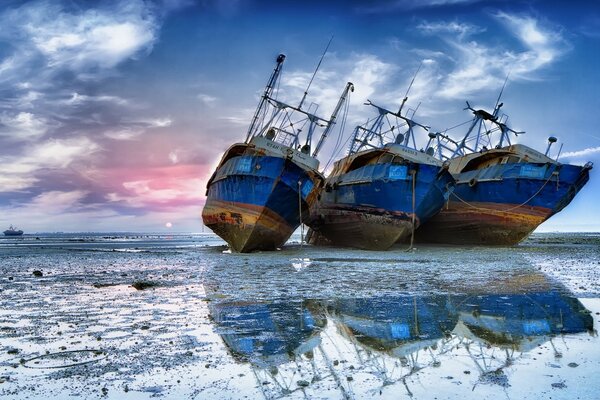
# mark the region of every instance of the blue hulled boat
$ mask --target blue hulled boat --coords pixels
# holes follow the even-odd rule
[[[566,207],[587,182],[592,162],[582,166],[563,164],[547,155],[556,138],[550,136],[545,155],[523,144],[511,144],[509,134],[522,134],[508,127],[498,115],[502,103],[496,105],[492,114],[484,110],[474,110],[467,102],[468,108],[474,113],[474,119],[465,137],[459,143],[444,134],[437,134],[437,148],[441,159],[444,151],[448,152],[449,170],[457,181],[448,203],[437,216],[421,227],[417,233],[417,241],[458,244],[514,245],[524,239],[543,222]]]
[[[370,102],[366,103],[376,108],[379,115],[363,125],[355,128],[348,156],[336,162],[308,224],[311,228],[310,241],[316,244],[323,242],[366,249],[385,250],[399,240],[408,239],[418,226],[439,212],[446,201],[455,181],[442,162],[432,156],[432,149],[425,152],[416,149],[413,127],[418,126],[424,129],[429,128],[401,115],[402,107],[395,113]],[[407,127],[406,133],[397,133],[399,128]]]
[[[335,121],[337,115],[353,86],[348,83],[330,119],[326,120],[302,108],[308,89],[299,105],[292,106],[276,99],[274,92],[286,56],[279,54],[275,68],[270,78],[252,121],[245,142],[232,145],[224,154],[216,170],[207,185],[207,199],[202,214],[204,224],[225,240],[234,251],[247,252],[258,250],[273,250],[283,245],[302,221],[308,218],[310,207],[316,199],[324,180],[318,169],[319,163],[316,157]],[[324,128],[315,148],[311,155],[312,137],[318,128]],[[300,131],[306,132],[304,145],[300,143]]]

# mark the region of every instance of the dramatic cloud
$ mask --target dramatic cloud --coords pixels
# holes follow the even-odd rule
[[[442,60],[446,65],[451,60],[451,69],[439,83],[437,94],[441,97],[451,99],[462,99],[473,93],[485,90],[495,89],[501,86],[506,76],[510,75],[512,80],[531,80],[540,79],[539,72],[545,67],[554,62],[567,51],[568,46],[559,31],[543,26],[540,21],[530,16],[515,15],[504,12],[498,12],[492,15],[509,32],[518,40],[523,50],[487,44],[483,39],[477,40],[471,37],[482,33],[487,30],[471,24],[455,22],[421,22],[417,27],[423,34],[440,36],[448,45],[447,53],[449,57]],[[447,34],[454,34],[453,38]]]
[[[107,8],[79,9],[68,9],[59,2],[48,2],[40,1],[27,3],[20,7],[6,12],[0,19],[4,34],[0,36],[19,38],[17,52],[10,60],[13,68],[40,53],[46,60],[46,67],[52,69],[66,69],[80,73],[89,73],[98,70],[112,68],[127,59],[150,50],[156,39],[158,24],[152,8],[142,1],[134,0],[126,2],[108,2],[103,5]]]

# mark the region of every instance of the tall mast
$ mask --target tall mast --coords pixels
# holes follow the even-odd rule
[[[314,157],[316,157],[322,146],[329,132],[335,123],[338,114],[345,102],[350,92],[354,92],[354,86],[352,82],[348,82],[328,122],[326,127],[321,136],[318,142],[312,155]]]
[[[276,66],[266,86],[263,94],[254,115],[250,126],[247,135],[245,142],[247,143],[252,136],[256,126],[259,117],[264,105],[266,101],[270,98],[278,78],[281,72],[282,67],[286,56],[283,54],[279,54],[276,60]]]

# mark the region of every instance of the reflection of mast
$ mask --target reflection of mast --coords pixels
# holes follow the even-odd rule
[[[448,334],[456,322],[447,310],[445,296],[420,297],[402,296],[395,296],[388,298],[356,299],[345,299],[332,302],[329,308],[332,312],[330,318],[334,320],[338,333],[347,340],[363,370],[371,370],[381,381],[381,388],[401,381],[410,397],[412,393],[406,379],[426,367],[439,365],[438,357],[453,349],[445,345],[449,340]]]

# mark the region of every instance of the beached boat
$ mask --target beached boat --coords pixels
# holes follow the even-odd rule
[[[16,227],[12,227],[14,226],[12,224],[8,229],[3,232],[5,236],[22,236],[24,232]]]
[[[402,106],[398,112],[393,112],[369,102],[378,112],[377,116],[363,125],[355,128],[348,155],[335,163],[309,221],[309,241],[314,244],[329,243],[366,249],[386,250],[397,241],[411,237],[417,227],[437,213],[445,203],[454,184],[454,180],[443,163],[432,156],[432,150],[418,151],[412,127],[428,128],[401,114]],[[407,129],[406,133],[398,133],[400,129]]]
[[[204,224],[227,242],[233,251],[248,252],[256,250],[273,250],[283,245],[302,221],[308,217],[310,207],[316,199],[324,180],[318,170],[319,162],[316,157],[333,125],[340,110],[353,87],[351,83],[347,84],[331,117],[326,120],[302,108],[308,89],[298,106],[292,106],[276,99],[275,92],[285,56],[280,54],[275,68],[269,80],[250,125],[245,142],[232,145],[225,153],[207,185],[207,199],[202,214]],[[313,140],[318,129],[322,129],[322,133],[312,153]],[[299,142],[302,131],[304,143]]]
[[[589,171],[593,165],[589,162],[583,166],[563,164],[547,155],[556,138],[550,136],[547,149],[544,154],[522,144],[510,144],[510,134],[522,134],[508,127],[499,114],[502,103],[496,105],[493,113],[474,109],[466,103],[475,116],[467,133],[459,143],[445,134],[435,134],[440,158],[446,157],[449,164],[449,170],[456,180],[456,185],[447,203],[439,214],[420,227],[417,233],[417,241],[453,244],[515,245],[524,239],[543,222],[566,207],[589,179]]]

